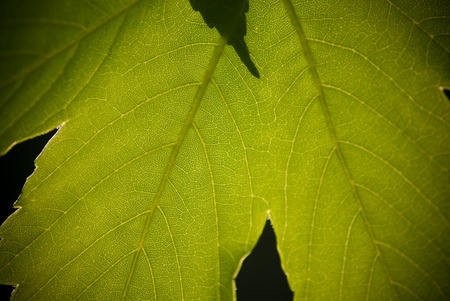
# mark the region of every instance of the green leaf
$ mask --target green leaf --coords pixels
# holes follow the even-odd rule
[[[250,1],[245,42],[261,78],[254,77],[224,37],[204,23],[202,16],[191,8],[189,1],[136,0],[108,1],[8,1],[0,3],[0,153],[5,153],[13,144],[60,127],[36,162],[37,169],[24,186],[16,211],[0,228],[0,282],[17,286],[12,299],[53,300],[93,299],[98,300],[229,300],[234,298],[233,281],[244,257],[251,252],[268,216],[275,229],[281,261],[296,300],[445,300],[450,294],[449,184],[450,104],[442,89],[450,87],[449,4],[444,1]]]

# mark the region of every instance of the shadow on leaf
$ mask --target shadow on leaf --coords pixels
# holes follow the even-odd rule
[[[246,18],[245,13],[247,13],[249,9],[249,0],[189,0],[193,9],[196,11],[200,12],[206,24],[211,28],[216,28],[222,36],[229,35],[228,44],[233,47],[243,63],[254,77],[260,78],[259,72],[250,57],[249,50],[244,38],[247,32],[246,23]],[[240,14],[237,24],[232,32],[228,32],[231,24],[236,14]],[[242,10],[242,5],[244,5],[244,10]]]

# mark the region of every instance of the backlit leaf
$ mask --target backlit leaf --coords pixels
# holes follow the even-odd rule
[[[260,75],[258,79],[251,64],[214,29],[210,28],[188,0],[3,1],[0,5],[0,153],[5,153],[13,144],[60,127],[36,163],[37,169],[25,185],[15,213],[0,227],[0,282],[17,286],[13,300],[230,300],[234,298],[233,280],[244,257],[252,250],[269,216],[274,226],[282,265],[296,300],[446,300],[450,294],[449,184],[450,104],[442,89],[450,87],[450,5],[444,1],[251,1],[245,14],[248,55]],[[240,28],[241,13],[230,17],[228,28]]]

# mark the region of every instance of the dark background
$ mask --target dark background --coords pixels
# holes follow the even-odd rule
[[[269,221],[265,225],[263,233],[253,252],[247,257],[236,280],[238,301],[253,300],[273,300],[280,301],[293,299],[292,293],[289,289],[285,276],[281,269],[279,256],[276,250],[276,243],[275,236]],[[34,161],[46,144],[56,131],[53,131],[49,133],[24,142],[15,146],[4,156],[0,158],[0,225],[10,215],[14,212],[13,204],[19,196],[22,188],[28,176],[30,176],[34,170]],[[14,287],[1,285],[0,288],[0,300],[8,300]]]

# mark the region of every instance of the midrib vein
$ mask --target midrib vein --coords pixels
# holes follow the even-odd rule
[[[323,88],[309,44],[294,8],[291,0],[283,0],[289,17],[294,27],[304,52],[304,54],[313,78],[314,84],[318,92],[318,97],[320,101],[323,113],[326,119],[328,129],[331,137],[334,143],[334,147],[344,170],[349,183],[351,187],[352,193],[358,203],[359,207],[370,237],[388,279],[391,285],[393,293],[394,293],[397,300],[399,297],[392,278],[384,260],[379,247],[372,228],[367,217],[354,181],[346,162],[341,149],[340,144],[335,131],[328,108]],[[309,281],[308,281],[306,286],[305,295],[305,299],[308,299]]]
[[[175,164],[175,162],[188,131],[192,124],[201,102],[205,94],[207,88],[211,80],[214,71],[227,43],[227,39],[221,36],[213,54],[201,84],[197,92],[195,99],[188,116],[181,130],[176,143],[173,148],[165,171],[161,180],[147,217],[141,237],[134,257],[129,276],[126,283],[122,297],[122,300],[124,300],[130,285],[132,277],[134,273],[139,255],[143,249],[145,239],[148,233],[153,215],[157,207],[162,194],[168,181],[169,176]],[[183,291],[181,291],[182,296],[182,300],[184,300]]]
[[[88,30],[83,34],[69,43],[56,50],[49,54],[43,59],[30,67],[19,73],[8,80],[0,84],[0,89],[1,89],[29,74],[60,54],[78,43],[106,24],[126,11],[141,1],[142,0],[136,0],[131,2],[109,16],[105,18],[97,24]]]

